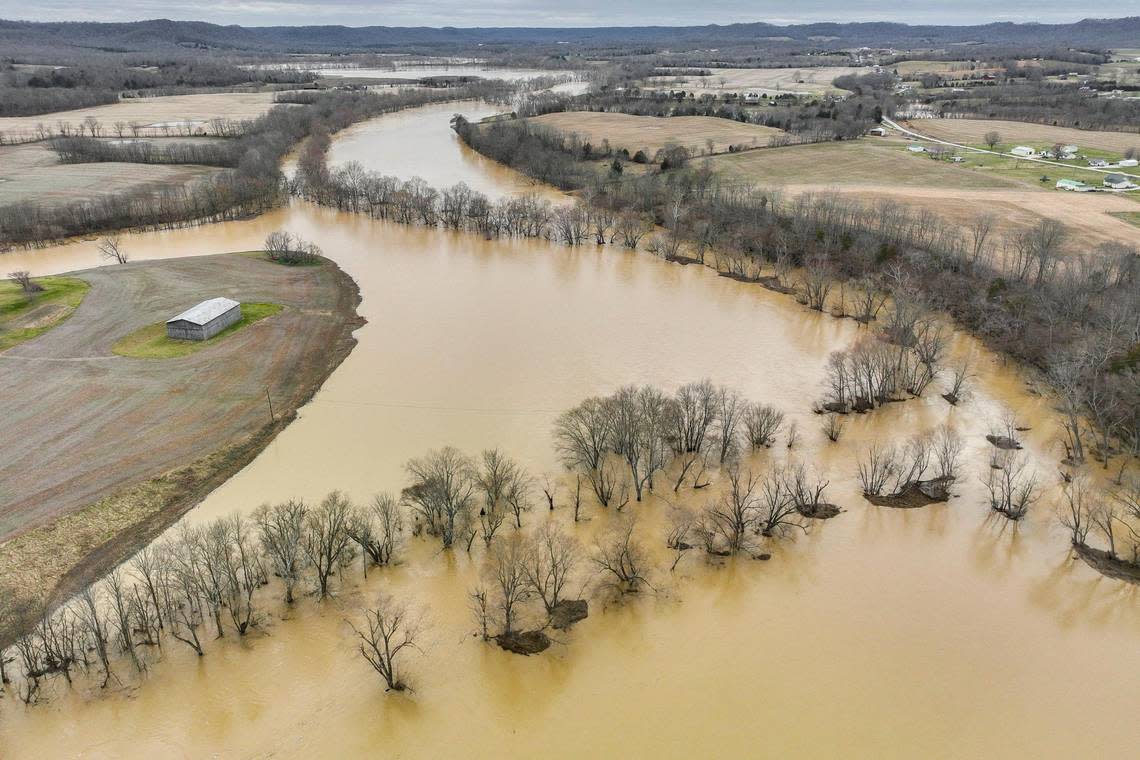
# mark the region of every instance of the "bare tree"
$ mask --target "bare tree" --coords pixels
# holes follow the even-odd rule
[[[423,619],[412,614],[406,606],[382,594],[378,599],[375,606],[366,610],[364,624],[360,627],[350,623],[359,640],[358,648],[362,656],[384,680],[389,691],[404,691],[407,687],[405,682],[400,678],[397,663],[407,649],[420,650],[417,642],[424,628]]]
[[[360,549],[364,576],[367,577],[368,564],[387,565],[392,559],[401,525],[399,502],[392,494],[377,494],[368,506],[355,507],[346,527],[350,537]]]
[[[760,500],[756,493],[761,479],[750,470],[746,473],[742,473],[739,466],[729,466],[727,473],[729,488],[719,499],[708,505],[700,515],[696,531],[701,537],[707,551],[711,553],[735,554],[746,548],[747,537],[756,524],[760,511]]]
[[[984,482],[990,495],[991,508],[1011,520],[1018,520],[1025,516],[1038,497],[1038,486],[1036,473],[1029,469],[1026,459],[1022,456],[1006,451],[1001,458],[998,468],[989,467]]]
[[[720,463],[724,464],[735,452],[738,431],[743,419],[746,409],[747,403],[737,390],[725,387],[720,387],[717,392],[717,445]]]
[[[858,475],[865,496],[880,496],[884,489],[897,474],[898,467],[896,450],[892,447],[886,447],[876,441],[872,443],[864,456],[858,463]]]
[[[474,465],[468,457],[452,447],[446,447],[437,451],[430,452],[422,458],[410,460],[405,467],[412,479],[412,485],[404,489],[403,497],[423,520],[429,533],[439,536],[444,548],[450,548],[458,535],[465,531],[471,520],[472,504],[477,484]]]
[[[274,574],[281,579],[285,587],[285,602],[291,605],[294,601],[294,590],[302,575],[306,560],[303,544],[307,528],[306,517],[308,510],[304,502],[295,499],[272,506],[264,505],[255,510],[253,519],[258,528],[260,543]]]
[[[839,414],[829,413],[824,416],[821,428],[828,440],[832,442],[837,442],[840,438],[846,425],[843,419]]]
[[[645,575],[645,559],[643,549],[633,536],[635,524],[632,519],[620,524],[616,524],[603,536],[596,543],[591,559],[601,572],[610,578],[613,584],[621,593],[636,592],[642,583],[649,585]]]
[[[347,529],[353,506],[341,492],[333,491],[320,504],[306,513],[304,523],[305,529],[301,545],[308,562],[314,569],[318,581],[317,590],[322,599],[329,594],[329,579],[346,562],[346,552],[351,540]]]
[[[487,579],[497,594],[496,600],[502,626],[502,634],[509,634],[513,632],[518,608],[528,597],[531,591],[525,570],[526,550],[520,534],[512,534],[492,547],[487,558],[486,573]]]
[[[26,270],[22,270],[9,273],[9,279],[17,285],[24,293],[28,295],[44,291],[43,287],[32,280],[30,272]]]
[[[98,595],[95,587],[89,587],[79,594],[79,618],[85,632],[95,649],[102,667],[104,676],[100,688],[105,688],[113,676],[107,644],[108,637],[102,613],[103,600]]]
[[[554,610],[562,599],[562,593],[581,558],[580,546],[575,538],[568,535],[551,523],[546,523],[524,547],[522,572],[531,589],[541,600],[548,614]]]
[[[128,262],[129,257],[124,248],[120,236],[109,236],[100,240],[96,247],[103,258],[119,264],[124,264]]]
[[[784,414],[773,406],[761,403],[748,404],[744,417],[744,425],[747,438],[753,449],[771,447],[783,423]]]
[[[787,479],[782,471],[776,470],[766,475],[761,487],[757,520],[757,528],[761,535],[768,537],[777,537],[785,535],[795,529],[806,531],[804,524],[800,521],[794,498],[787,485]]]
[[[991,151],[1001,142],[1001,137],[999,132],[990,130],[986,132],[982,138]]]

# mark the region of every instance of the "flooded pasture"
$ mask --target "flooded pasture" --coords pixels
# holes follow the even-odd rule
[[[572,249],[541,241],[507,241],[380,222],[299,203],[253,220],[131,236],[124,240],[135,260],[256,249],[267,232],[284,227],[318,243],[361,287],[359,344],[292,424],[257,459],[184,518],[199,521],[293,497],[316,499],[337,488],[357,501],[404,486],[403,462],[448,443],[471,453],[497,445],[537,473],[559,472],[550,429],[556,414],[584,399],[635,382],[669,388],[706,377],[780,408],[800,430],[791,453],[781,444],[751,461],[758,468],[793,456],[824,473],[843,514],[772,546],[768,563],[744,558],[710,563],[690,552],[676,567],[663,544],[670,489],[626,508],[653,559],[650,590],[617,604],[592,599],[590,616],[535,658],[507,654],[475,637],[466,594],[476,582],[482,550],[441,552],[434,540],[407,538],[400,565],[376,571],[323,604],[307,598],[250,637],[209,642],[203,659],[173,641],[138,686],[120,663],[128,687],[51,686],[43,703],[27,708],[10,696],[0,704],[0,746],[11,757],[335,757],[380,753],[392,757],[796,755],[889,757],[1096,756],[1127,753],[1137,740],[1140,613],[1135,587],[1102,578],[1070,556],[1067,537],[1055,520],[1057,429],[1052,409],[1018,374],[967,337],[956,337],[952,352],[973,356],[978,378],[969,400],[952,408],[935,393],[851,419],[839,443],[827,443],[810,408],[820,396],[828,353],[848,346],[865,327],[808,311],[788,297],[616,247]],[[411,110],[354,127],[335,138],[329,164],[358,160],[371,169],[445,185],[461,180],[493,196],[527,191],[528,181],[465,150],[447,129],[449,105]],[[872,439],[898,440],[948,421],[966,440],[961,478],[951,502],[912,511],[873,507],[860,496],[855,459]],[[431,626],[424,652],[406,661],[411,694],[392,696],[358,655],[348,624],[380,589],[425,610]],[[1027,428],[1025,444],[1048,488],[1045,499],[1017,526],[990,516],[982,478],[991,452],[983,436],[1008,407]],[[94,241],[3,256],[7,268],[59,273],[98,264]],[[573,526],[565,488],[553,514],[538,505],[526,522],[557,521],[588,544],[615,516],[587,502],[585,522]]]

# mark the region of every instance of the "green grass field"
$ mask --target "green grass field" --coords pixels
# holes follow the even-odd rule
[[[1059,161],[1066,167],[1043,164],[1006,155],[998,156],[984,153],[960,152],[964,159],[961,166],[994,176],[1027,182],[1036,182],[1043,187],[1053,188],[1057,180],[1064,179],[1078,180],[1098,187],[1102,185],[1105,173],[1088,170],[1086,160]],[[1093,158],[1103,158],[1113,163],[1123,157],[1116,152],[1082,148],[1081,155]],[[1002,144],[996,146],[994,150],[1006,153],[1016,144]],[[1127,173],[1137,173],[1137,167],[1129,167],[1120,170]],[[1050,182],[1039,182],[1042,176],[1048,177]],[[971,146],[988,149],[985,145]]]
[[[834,186],[887,185],[899,187],[948,187],[966,189],[998,189],[1015,187],[1015,182],[993,173],[985,174],[964,169],[961,165],[932,160],[924,154],[910,154],[905,148],[905,144],[897,141],[867,138],[860,140],[762,149],[718,156],[712,159],[713,166],[732,178],[737,178],[763,185],[823,185]]]
[[[219,342],[250,325],[280,312],[283,308],[280,304],[266,303],[242,303],[241,308],[242,318],[219,334],[205,341],[178,340],[167,337],[165,322],[147,326],[124,337],[115,343],[112,349],[115,354],[132,358],[157,359],[182,357],[195,353]]]
[[[32,294],[25,293],[19,285],[11,281],[0,282],[0,352],[36,337],[65,321],[77,308],[89,290],[90,284],[76,277],[38,277],[33,280],[42,287],[43,291]]]

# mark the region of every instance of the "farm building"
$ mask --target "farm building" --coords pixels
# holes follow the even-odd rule
[[[1140,165],[1140,161],[1136,159],[1121,159],[1117,164],[1117,166],[1122,167],[1135,167]]]
[[[869,130],[867,134],[874,136],[886,136],[887,132],[885,128],[881,127],[874,127]]]
[[[1091,192],[1094,188],[1081,181],[1070,179],[1061,179],[1056,184],[1056,189],[1077,192]]]
[[[185,340],[207,340],[242,319],[240,303],[229,298],[219,297],[204,301],[166,321],[166,331],[169,338]]]
[[[1010,154],[1020,157],[1032,157],[1035,155],[1035,151],[1032,147],[1026,146],[1016,146],[1010,150]]]
[[[1122,174],[1112,173],[1105,176],[1103,180],[1104,186],[1115,189],[1122,189],[1130,187],[1132,184],[1127,176]]]
[[[1088,164],[1089,167],[1100,168],[1108,166],[1108,161],[1104,159],[1099,158],[1089,159]]]
[[[926,152],[926,148],[921,145],[912,144],[907,147],[908,151],[916,153],[922,153]]]
[[[761,93],[753,91],[749,91],[744,94],[744,102],[747,104],[758,104],[761,100]]]

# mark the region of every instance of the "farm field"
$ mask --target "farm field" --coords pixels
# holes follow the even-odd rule
[[[852,67],[820,67],[816,68],[726,68],[709,69],[710,75],[706,77],[685,75],[680,77],[667,75],[650,77],[648,81],[652,86],[676,86],[697,92],[738,92],[746,90],[764,91],[769,93],[824,94],[830,92],[843,92],[832,85],[834,78],[849,74],[868,73],[871,69]]]
[[[569,133],[576,133],[597,146],[606,138],[614,148],[625,148],[632,154],[642,148],[651,156],[659,149],[670,143],[686,146],[694,155],[708,153],[708,140],[713,141],[713,153],[726,152],[731,144],[752,147],[766,146],[771,136],[783,134],[778,129],[713,117],[695,116],[660,117],[598,112],[560,112],[532,118],[531,122]]]
[[[1122,194],[1075,194],[1042,187],[1034,178],[1041,175],[1041,165],[1027,171],[1026,179],[941,162],[905,152],[900,141],[889,139],[876,143],[867,140],[761,150],[710,159],[715,167],[726,175],[761,186],[776,186],[789,195],[828,192],[851,195],[868,204],[890,201],[933,212],[947,221],[967,225],[982,214],[993,214],[997,234],[1011,234],[1051,217],[1071,228],[1070,244],[1081,250],[1090,250],[1100,243],[1115,242],[1140,247],[1140,230],[1118,215],[1140,211],[1140,200]]]
[[[1023,144],[1039,148],[1049,147],[1057,143],[1078,145],[1082,149],[1091,148],[1118,153],[1122,153],[1129,148],[1140,148],[1140,133],[1095,131],[1003,120],[967,119],[924,119],[916,122],[904,123],[909,129],[940,139],[970,145],[984,145],[984,134],[994,130],[1001,135],[1002,143]]]
[[[40,124],[53,132],[59,132],[59,124],[66,123],[75,131],[90,117],[99,121],[106,133],[110,133],[115,123],[136,124],[146,128],[141,133],[151,135],[162,135],[188,123],[196,134],[207,131],[209,121],[214,119],[241,120],[256,118],[274,106],[274,92],[235,92],[229,93],[196,94],[124,99],[117,103],[74,110],[33,116],[0,117],[0,133],[7,139],[25,140],[35,138]]]
[[[202,180],[224,171],[220,168],[194,165],[169,165],[110,162],[79,164],[60,164],[54,152],[41,143],[0,147],[0,206],[23,202],[33,202],[43,205],[59,204],[74,201],[95,199],[150,187],[168,187]]]
[[[922,187],[935,186],[965,189],[1014,187],[1014,183],[1006,179],[965,171],[962,167],[909,154],[905,149],[904,142],[890,138],[868,138],[863,140],[792,146],[720,156],[713,158],[714,167],[730,176],[762,184],[816,184],[829,186],[874,185],[895,185],[901,187]]]
[[[172,470],[192,465],[201,471],[175,476],[173,494],[193,504],[196,481],[225,476],[224,466],[241,466],[239,453],[204,467],[199,460],[260,437],[263,447],[351,349],[357,298],[354,282],[331,263],[309,267],[285,267],[254,256],[233,254],[125,264],[73,273],[91,286],[88,294],[69,319],[48,332],[0,353],[6,388],[0,407],[7,436],[22,444],[0,463],[0,562],[0,578],[8,580],[22,568],[37,568],[38,579],[22,578],[49,588],[63,573],[117,535],[128,541],[144,522],[154,532],[178,516],[161,511],[170,505],[161,491]],[[142,360],[114,355],[112,348],[118,340],[216,294],[254,304],[273,301],[283,309],[188,356]],[[277,422],[270,423],[266,393],[271,393]]]

